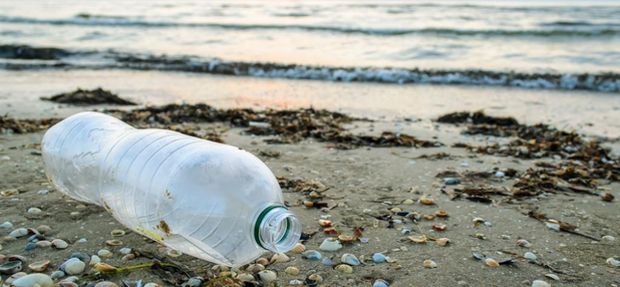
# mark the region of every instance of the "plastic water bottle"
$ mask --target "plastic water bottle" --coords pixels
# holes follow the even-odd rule
[[[238,266],[251,262],[267,250],[275,252],[287,252],[298,242],[301,234],[301,226],[298,219],[284,206],[281,190],[275,177],[266,165],[253,155],[236,147],[208,141],[166,130],[156,129],[136,129],[111,116],[93,112],[84,112],[69,117],[50,128],[45,134],[42,143],[43,158],[47,176],[58,190],[74,199],[102,206],[124,225],[133,230],[178,251],[216,263],[231,266]]]

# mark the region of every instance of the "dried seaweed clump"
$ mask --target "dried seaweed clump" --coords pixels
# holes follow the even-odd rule
[[[0,130],[2,134],[13,133],[19,134],[30,133],[39,131],[44,130],[48,128],[52,125],[61,120],[55,118],[39,119],[18,119],[10,118],[7,116],[0,116]]]
[[[78,89],[72,92],[58,94],[48,98],[47,97],[43,97],[40,99],[59,103],[73,104],[74,105],[96,105],[100,104],[119,105],[136,105],[136,103],[130,101],[125,99],[120,98],[119,96],[101,88],[98,88],[93,90],[88,90]]]

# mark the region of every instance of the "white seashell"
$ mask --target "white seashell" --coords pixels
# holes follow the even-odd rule
[[[258,273],[258,275],[261,281],[265,283],[269,283],[274,281],[277,279],[277,275],[274,271],[268,270],[263,270]]]
[[[34,286],[45,287],[51,287],[55,284],[49,275],[38,273],[34,273],[32,274],[26,275],[17,279],[12,282],[11,286],[20,287],[30,287]]]
[[[545,281],[541,280],[535,280],[533,281],[531,286],[534,287],[551,287],[551,285]]]
[[[340,264],[335,267],[335,270],[343,273],[347,273],[349,274],[353,272],[353,268],[349,265],[345,264]]]
[[[333,252],[338,250],[342,248],[343,247],[341,243],[337,240],[332,238],[326,238],[321,244],[319,247],[320,250]]]
[[[617,267],[615,268],[620,267],[620,260],[619,260],[615,258],[611,257],[607,259],[606,262],[609,266],[615,267]]]
[[[534,253],[530,252],[526,252],[523,257],[529,261],[536,261],[538,259],[536,255]]]
[[[25,228],[17,228],[9,233],[8,237],[19,238],[25,236],[28,234],[28,230]]]
[[[28,213],[32,215],[40,215],[42,212],[42,210],[38,208],[34,207],[32,207],[28,209],[27,212]]]
[[[243,282],[247,282],[254,281],[255,279],[253,275],[246,273],[239,273],[236,278],[240,281]]]
[[[298,243],[290,250],[294,253],[299,253],[297,254],[303,253],[306,249],[305,245],[301,244],[303,243]]]
[[[36,272],[44,272],[48,267],[50,263],[49,259],[44,261],[33,262],[27,266],[33,271]]]
[[[423,265],[426,268],[437,268],[438,264],[433,261],[428,259],[426,260],[424,260]]]
[[[106,249],[102,249],[97,252],[97,254],[98,256],[104,258],[111,257],[113,255],[112,252]]]
[[[273,255],[270,261],[270,263],[279,263],[288,262],[290,259],[286,254],[282,253],[277,253]]]
[[[53,247],[59,249],[65,249],[70,245],[67,242],[61,239],[55,239],[51,241]]]
[[[62,270],[69,275],[75,275],[79,274],[83,272],[86,266],[86,264],[77,258],[70,258],[70,259],[66,261],[61,265],[60,269]]]
[[[518,239],[520,240],[516,240],[518,241],[516,242],[518,246],[522,247],[526,247],[527,248],[531,247],[531,243],[528,241],[524,239]]]
[[[92,266],[96,265],[96,264],[101,262],[101,258],[100,257],[96,255],[92,255],[89,262],[89,265]]]
[[[299,274],[300,272],[300,271],[297,267],[293,266],[290,266],[285,269],[285,273],[289,274],[290,275],[295,276]]]

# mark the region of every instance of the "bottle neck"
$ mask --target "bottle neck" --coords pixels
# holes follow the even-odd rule
[[[278,253],[283,253],[292,249],[299,240],[301,236],[301,225],[297,217],[284,206],[279,204],[273,204],[263,209],[257,218],[254,228],[254,237],[257,244],[264,249]]]

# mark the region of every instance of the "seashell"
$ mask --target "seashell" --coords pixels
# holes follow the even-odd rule
[[[291,252],[299,254],[304,252],[306,249],[305,245],[304,245],[301,243],[297,243],[291,250]]]
[[[51,275],[50,275],[53,280],[56,280],[66,276],[66,275],[63,271],[57,270],[53,272],[52,271]]]
[[[321,264],[325,265],[323,266],[328,266],[330,267],[335,265],[335,263],[332,259],[325,257],[321,260]]]
[[[13,228],[13,224],[11,222],[7,221],[6,221],[1,224],[0,225],[0,229],[11,229]]]
[[[380,279],[376,279],[378,280],[375,280],[372,286],[373,287],[389,287],[389,283],[387,281]]]
[[[601,199],[604,201],[609,202],[611,202],[615,199],[614,198],[613,194],[612,194],[608,192],[605,192],[601,194]]]
[[[444,231],[447,227],[447,225],[443,224],[432,224],[432,228],[437,231]]]
[[[16,279],[11,283],[11,286],[18,287],[30,287],[34,286],[43,287],[51,287],[55,284],[49,275],[38,273],[32,273],[34,274],[29,274]]]
[[[534,253],[530,252],[526,252],[523,257],[526,259],[531,262],[535,262],[537,260],[537,256]]]
[[[180,251],[172,249],[167,249],[166,252],[167,255],[174,258],[179,257],[184,254]]]
[[[106,245],[111,246],[118,246],[123,245],[123,242],[119,240],[109,240],[105,241]]]
[[[375,253],[372,255],[372,259],[374,263],[383,263],[387,261],[390,258],[381,253]]]
[[[449,217],[449,215],[447,211],[445,210],[440,210],[435,212],[434,213],[434,214],[436,217],[445,218]]]
[[[300,272],[300,271],[297,267],[293,266],[289,266],[284,270],[286,274],[288,274],[294,276],[298,275]]]
[[[36,230],[41,234],[48,234],[50,233],[52,229],[47,225],[41,225],[36,228]]]
[[[347,274],[353,273],[353,269],[350,265],[344,264],[340,264],[333,268],[337,271],[344,273],[349,273]]]
[[[541,280],[535,280],[533,281],[531,286],[534,287],[551,287],[551,285],[545,281]]]
[[[27,258],[23,256],[19,255],[10,255],[6,257],[7,262],[8,261],[19,261],[23,263],[25,263],[27,260]]]
[[[422,235],[418,236],[409,236],[408,239],[415,243],[421,244],[425,244],[428,240],[429,239],[425,236],[427,235]]]
[[[118,285],[112,282],[108,281],[101,281],[103,282],[99,282],[93,287],[118,287]]]
[[[492,267],[498,267],[499,265],[499,263],[495,260],[492,258],[485,258],[484,261],[487,266]]]
[[[0,265],[0,274],[10,275],[18,272],[22,270],[22,261],[9,261]]]
[[[261,264],[251,264],[246,268],[246,272],[247,271],[251,273],[256,273],[265,270],[265,266]]]
[[[438,264],[433,261],[429,259],[423,261],[423,266],[426,268],[437,268]]]
[[[419,203],[420,203],[424,205],[433,205],[435,204],[433,199],[428,197],[423,197],[419,199]]]
[[[19,238],[28,235],[28,230],[25,228],[18,228],[10,232],[8,236],[14,238]]]
[[[603,238],[601,239],[608,241],[615,241],[616,238],[610,235],[606,235],[601,237]]]
[[[52,243],[51,242],[46,240],[41,240],[43,241],[38,241],[34,244],[38,247],[45,248],[52,246]]]
[[[552,230],[560,232],[560,225],[558,221],[556,220],[547,220],[549,221],[545,222],[546,227]]]
[[[188,287],[198,287],[201,285],[202,285],[203,278],[201,277],[193,277],[189,279],[181,286]]]
[[[446,185],[456,185],[460,183],[460,179],[453,177],[445,177],[447,178],[443,178],[443,183]]]
[[[349,253],[346,253],[342,255],[340,259],[341,262],[352,266],[357,266],[361,264],[360,260],[354,255]]]
[[[350,235],[341,234],[338,236],[338,240],[342,243],[345,244],[349,244],[355,241],[355,239],[354,237]]]
[[[320,284],[323,280],[323,278],[318,274],[315,273],[310,275],[307,278],[307,280],[310,280]]]
[[[402,212],[402,209],[397,207],[393,207],[395,208],[391,208],[390,211],[394,213],[397,213]]]
[[[516,241],[517,245],[517,246],[524,247],[528,248],[531,247],[531,243],[528,241],[524,239],[520,239]]]
[[[241,273],[236,276],[236,279],[242,282],[250,282],[255,280],[254,276],[248,273]],[[143,287],[147,287],[146,285]]]
[[[435,243],[439,246],[445,246],[449,244],[450,242],[451,241],[447,238],[439,238],[435,240]]]
[[[60,287],[79,287],[79,285],[77,283],[69,281],[64,281],[64,280],[60,282],[57,285]]]
[[[55,239],[51,241],[53,247],[57,249],[65,249],[70,245],[67,242],[61,239]]]
[[[314,206],[314,202],[310,201],[304,201],[303,203],[305,207],[310,208],[312,208]]]
[[[126,255],[131,253],[132,251],[132,249],[127,247],[123,247],[125,248],[121,248],[119,251],[119,253]]]
[[[560,280],[560,277],[558,275],[550,273],[546,274],[545,273],[545,277],[551,278],[552,279],[558,281]]]
[[[322,227],[331,227],[333,223],[332,222],[331,220],[320,219],[319,221],[319,225]]]
[[[266,258],[262,257],[258,259],[255,262],[255,263],[260,264],[264,266],[270,265],[269,264],[269,260]]]
[[[473,235],[475,236],[474,237],[479,239],[481,240],[485,240],[486,238],[486,236],[482,233],[477,233]]]
[[[277,277],[277,275],[274,271],[268,270],[264,270],[259,272],[258,271],[258,276],[261,281],[265,283],[268,283],[276,281]]]
[[[414,200],[410,199],[406,199],[401,203],[405,205],[410,205],[414,204]]]
[[[96,264],[101,262],[101,258],[100,257],[96,255],[93,255],[90,257],[89,264],[91,266],[97,265]]]
[[[29,214],[34,215],[40,215],[42,212],[42,210],[38,208],[34,207],[32,207],[27,210],[28,215]]]
[[[321,244],[319,247],[320,250],[331,252],[337,251],[343,247],[341,243],[336,239],[332,238],[326,238]]]
[[[101,263],[98,263],[94,264],[93,269],[99,272],[108,272],[115,271],[117,268],[109,264],[100,262]]]
[[[321,253],[315,250],[308,250],[302,253],[302,257],[309,260],[317,261],[321,259],[322,257]]]
[[[436,215],[430,214],[426,215],[423,216],[424,219],[429,221],[434,220],[435,216]]]
[[[304,285],[304,281],[299,280],[295,279],[291,279],[293,280],[290,280],[288,284],[291,286],[299,286]],[[315,283],[311,283],[314,284],[316,287],[316,282],[313,282]],[[311,286],[313,285],[309,285],[307,286]]]
[[[611,257],[607,259],[606,262],[609,266],[618,268],[619,266],[620,268],[620,260],[619,260],[615,258]]]
[[[120,259],[124,261],[129,261],[135,259],[136,257],[136,255],[134,254],[127,254],[125,255]]]
[[[79,274],[83,272],[86,266],[86,264],[77,258],[71,258],[66,261],[60,266],[60,270],[64,271],[66,274],[71,275],[75,275]]]
[[[7,197],[8,197],[20,194],[18,193],[20,192],[16,189],[10,189],[6,190],[0,191],[0,195]]]
[[[212,267],[211,270],[215,271],[217,273],[226,272],[224,271],[228,271],[231,269],[227,266],[223,265],[216,265]]]
[[[49,267],[50,261],[48,260],[44,260],[46,261],[40,261],[34,262],[28,265],[29,269],[35,272],[44,272]]]
[[[487,257],[483,254],[475,252],[473,252],[472,255],[476,260],[482,260],[486,258]]]
[[[290,259],[286,254],[282,253],[275,253],[270,260],[270,263],[279,263],[288,262]]]
[[[98,251],[97,254],[100,257],[105,258],[113,256],[113,254],[110,250],[104,249],[102,249]]]
[[[111,236],[116,237],[124,236],[127,233],[123,230],[119,229],[115,229],[111,231]]]

